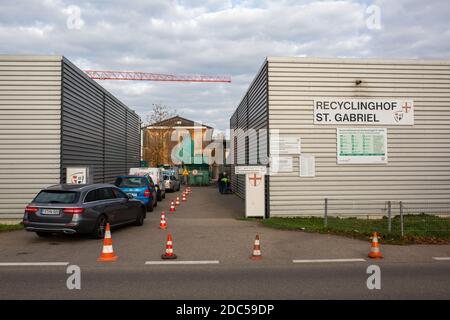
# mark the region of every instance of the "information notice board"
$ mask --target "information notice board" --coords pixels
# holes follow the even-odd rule
[[[387,128],[337,128],[337,164],[380,164],[387,163],[388,159],[387,150]]]

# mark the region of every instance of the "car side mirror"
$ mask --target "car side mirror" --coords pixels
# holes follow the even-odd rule
[[[129,200],[134,198],[133,195],[129,194],[127,194],[127,199]]]

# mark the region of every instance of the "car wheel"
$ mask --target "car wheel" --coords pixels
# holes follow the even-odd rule
[[[167,198],[166,197],[166,193],[165,190],[162,196],[163,199]]]
[[[49,232],[36,232],[37,236],[41,237],[46,238],[53,236],[53,234]]]
[[[150,212],[153,212],[154,205],[153,203],[153,199],[152,202],[146,205],[146,210]]]
[[[162,196],[161,191],[158,191],[157,195],[157,199],[158,201],[162,201]]]
[[[98,219],[95,227],[93,233],[92,231],[91,237],[95,239],[99,239],[104,238],[106,227],[108,221],[106,216],[105,215],[101,215]]]
[[[144,210],[142,210],[140,214],[137,216],[135,224],[137,226],[142,226],[144,224],[145,214]]]

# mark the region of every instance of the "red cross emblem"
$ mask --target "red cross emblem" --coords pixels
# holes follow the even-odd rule
[[[253,174],[253,177],[249,177],[249,179],[252,183],[253,181],[253,186],[257,186],[257,182],[258,180],[262,180],[262,178],[261,177],[257,177],[256,174]]]
[[[409,103],[406,102],[405,103],[402,107],[402,108],[406,114],[407,112],[408,114],[409,109],[413,108],[407,104]]]

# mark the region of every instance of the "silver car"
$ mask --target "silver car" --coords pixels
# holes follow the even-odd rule
[[[174,175],[172,175],[164,173],[163,176],[165,188],[166,190],[175,191],[179,191],[180,189],[181,184],[179,179]]]

